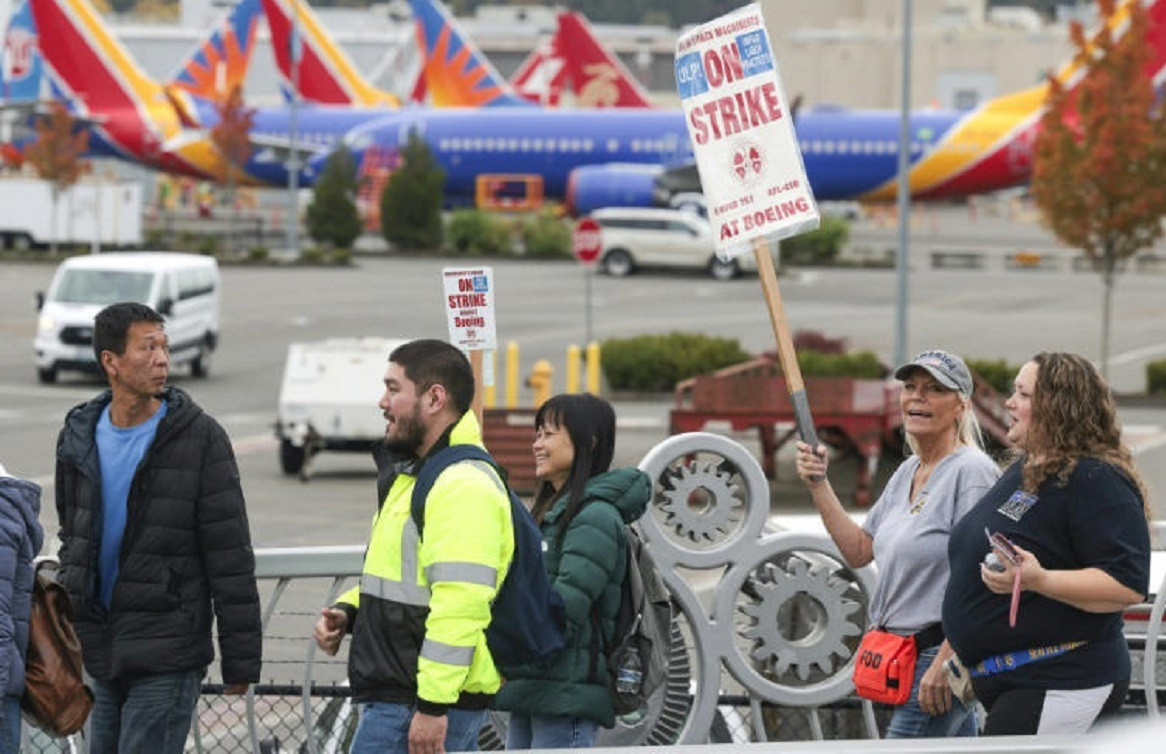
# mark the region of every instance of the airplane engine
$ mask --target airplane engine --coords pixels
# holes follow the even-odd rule
[[[581,216],[601,207],[654,206],[661,204],[656,187],[656,180],[662,169],[657,165],[623,164],[584,165],[573,169],[568,177],[565,200],[570,213],[575,216]]]

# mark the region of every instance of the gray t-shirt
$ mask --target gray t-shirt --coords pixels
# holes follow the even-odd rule
[[[914,503],[910,499],[911,482],[921,460],[913,455],[905,460],[894,473],[863,524],[863,529],[872,536],[874,560],[878,570],[878,579],[871,601],[869,615],[872,627],[881,627],[904,636],[940,622],[944,591],[949,577],[948,538],[956,522],[966,514],[1000,475],[1000,468],[982,450],[968,446],[960,446],[957,450],[940,461]]]

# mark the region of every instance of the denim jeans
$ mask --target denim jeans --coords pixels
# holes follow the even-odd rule
[[[943,737],[973,737],[977,735],[978,722],[973,708],[966,706],[953,696],[951,709],[947,713],[936,716],[929,715],[919,707],[918,696],[922,677],[937,655],[939,647],[937,646],[920,652],[916,663],[915,676],[910,697],[906,703],[896,708],[886,732],[886,738]]]
[[[89,720],[89,754],[182,754],[190,728],[205,668],[147,676],[131,681],[104,681],[91,678],[95,701]]]
[[[2,701],[3,709],[3,722],[0,726],[0,754],[19,754],[20,750],[21,730],[21,720],[20,697],[14,696],[5,696]]]
[[[596,722],[579,717],[565,716],[542,716],[510,713],[507,731],[506,749],[547,749],[590,748],[594,747],[598,727]]]
[[[380,702],[361,703],[359,721],[349,754],[407,754],[409,728],[415,708],[408,705]],[[485,710],[464,710],[450,708],[447,713],[447,731],[444,745],[445,751],[477,751],[478,736],[485,719]]]

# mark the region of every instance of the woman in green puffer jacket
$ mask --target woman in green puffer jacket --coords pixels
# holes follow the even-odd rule
[[[512,673],[496,697],[495,707],[511,713],[507,736],[507,749],[580,748],[594,746],[597,727],[614,725],[613,705],[608,688],[604,645],[611,640],[627,563],[625,525],[641,517],[650,499],[651,485],[645,473],[629,468],[609,471],[614,451],[615,415],[610,403],[590,394],[561,394],[542,404],[535,418],[536,435],[533,447],[540,485],[532,511],[544,536],[545,564],[555,590],[565,599],[567,618],[567,646],[547,664]]]

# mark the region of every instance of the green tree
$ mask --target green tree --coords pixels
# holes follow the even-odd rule
[[[1035,146],[1032,193],[1046,223],[1061,241],[1083,250],[1102,276],[1103,292],[1100,361],[1103,374],[1107,372],[1113,287],[1118,263],[1153,244],[1162,234],[1162,221],[1166,213],[1166,112],[1157,100],[1151,80],[1143,74],[1153,47],[1146,43],[1147,15],[1141,3],[1131,3],[1128,29],[1120,39],[1114,39],[1107,24],[1090,40],[1078,22],[1071,26],[1071,38],[1085,75],[1076,90],[1068,89],[1051,77],[1047,105]],[[1108,21],[1115,12],[1115,0],[1098,0],[1102,17]]]
[[[382,233],[385,239],[398,248],[417,250],[436,250],[441,247],[443,239],[442,213],[444,172],[439,168],[425,141],[413,131],[402,151],[402,166],[392,174],[381,196],[381,215]]]
[[[361,223],[355,202],[356,180],[356,166],[352,153],[342,146],[329,157],[319,178],[314,184],[312,200],[306,210],[306,224],[309,235],[316,243],[331,245],[337,248],[350,248],[361,233]]]
[[[24,159],[33,166],[38,176],[50,183],[52,203],[50,252],[55,253],[57,249],[57,206],[61,194],[75,184],[84,173],[88,171],[89,165],[80,158],[88,148],[88,131],[76,128],[76,121],[61,101],[53,101],[47,116],[38,118],[35,124],[35,139],[24,148]]]

